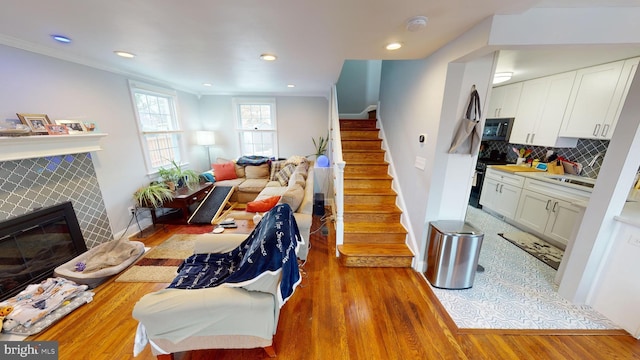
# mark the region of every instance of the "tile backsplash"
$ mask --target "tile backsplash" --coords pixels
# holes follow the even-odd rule
[[[110,240],[113,236],[90,153],[79,154],[0,162],[0,221],[26,213],[38,208],[56,205],[65,201],[71,201],[88,248]]]
[[[554,150],[558,155],[568,159],[568,160],[580,163],[583,167],[583,172],[579,175],[596,179],[610,140],[579,139],[575,148],[550,148],[539,146],[528,146],[517,144],[512,144],[502,141],[486,141],[486,153],[495,150],[506,154],[508,162],[516,163],[517,154],[511,148],[521,149],[520,148],[532,149],[532,159],[543,159],[546,155],[547,150]],[[592,167],[587,166],[597,155],[597,158]]]

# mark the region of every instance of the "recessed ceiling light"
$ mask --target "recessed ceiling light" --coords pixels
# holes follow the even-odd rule
[[[136,55],[132,53],[123,51],[114,51],[115,54],[121,57],[128,58],[134,58]]]
[[[499,72],[494,74],[493,83],[494,84],[498,84],[504,82],[505,82],[511,79],[513,74],[512,72]]]
[[[274,55],[270,54],[261,54],[260,57],[260,59],[267,61],[274,61],[278,58]]]
[[[210,83],[203,83],[202,85],[206,87],[210,87],[213,85]]]
[[[51,35],[52,38],[56,41],[62,43],[70,43],[72,40],[69,38],[65,36],[61,35]]]
[[[388,50],[396,50],[401,48],[402,46],[402,44],[398,42],[394,42],[387,45],[386,48]]]
[[[295,85],[293,84],[288,84],[287,87],[290,88],[295,88]]]

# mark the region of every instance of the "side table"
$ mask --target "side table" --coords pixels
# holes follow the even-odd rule
[[[182,212],[182,222],[186,224],[190,215],[190,206],[203,200],[214,185],[210,181],[205,183],[201,183],[195,186],[190,189],[186,187],[177,189],[172,200],[164,202],[159,208],[165,208],[180,209]],[[153,224],[158,223],[158,218],[156,214],[156,209],[151,208],[150,210]]]

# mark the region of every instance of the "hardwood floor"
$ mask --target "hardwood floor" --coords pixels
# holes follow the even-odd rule
[[[301,286],[283,308],[274,344],[279,359],[632,359],[640,359],[640,341],[622,332],[583,332],[507,331],[458,330],[439,304],[424,279],[410,268],[350,268],[342,266],[335,257],[335,238],[330,230],[329,237],[322,237],[319,230],[311,239],[312,245]],[[134,304],[144,294],[164,288],[168,284],[138,283],[117,283],[112,280],[97,288],[93,302],[81,307],[52,327],[29,340],[58,340],[60,359],[131,359],[135,330],[138,323],[130,316]],[[268,355],[261,349],[243,350],[205,350],[176,355],[176,359],[265,359]],[[161,243],[174,233],[181,231],[181,226],[167,226],[167,232],[160,230],[143,241],[152,246]],[[154,359],[148,347],[137,359]],[[316,216],[313,229],[317,229],[320,225]]]

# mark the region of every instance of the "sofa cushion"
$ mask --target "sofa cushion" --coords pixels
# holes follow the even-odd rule
[[[273,196],[261,200],[257,200],[247,203],[246,208],[246,212],[265,212],[271,210],[278,202],[282,196]]]
[[[264,178],[265,179],[247,179],[238,186],[238,190],[242,192],[249,193],[258,193],[263,190],[268,182],[268,179]]]
[[[288,164],[279,171],[276,175],[276,177],[279,182],[282,186],[287,186],[288,184],[289,179],[291,175],[294,171],[296,166],[292,164]]]
[[[244,170],[246,179],[269,179],[269,165],[270,164],[266,163],[265,164],[257,165],[258,166],[249,165],[245,166]]]
[[[288,186],[289,187],[291,187],[293,183],[294,184],[298,184],[302,187],[304,188],[306,184],[306,180],[304,176],[299,172],[294,172],[289,179]]]
[[[246,180],[243,178],[236,178],[234,179],[225,180],[219,181],[217,181],[213,184],[216,186],[235,186],[236,188]]]
[[[232,162],[226,162],[228,163],[216,164],[212,164],[214,172],[214,175],[217,181],[236,179],[237,177],[235,168],[235,164]]]
[[[282,186],[277,180],[275,181],[269,181],[266,186],[267,187],[282,187]]]
[[[304,161],[297,165],[294,171],[294,173],[299,173],[303,175],[306,180],[308,172],[309,167],[309,163],[306,161]]]
[[[297,165],[303,162],[306,162],[307,160],[304,156],[296,155],[289,157],[286,161],[287,163],[291,163],[292,164]]]
[[[294,182],[293,186],[288,187],[286,191],[283,194],[279,202],[284,204],[285,203],[289,205],[294,212],[296,212],[302,202],[304,195],[304,188],[298,184]]]
[[[270,178],[269,176],[270,181],[277,181],[276,174],[286,165],[286,161],[284,160],[277,160],[279,161],[275,161],[271,162],[271,163]]]
[[[244,178],[245,176],[244,166],[240,165],[238,165],[235,161],[228,159],[218,157],[216,160],[217,163],[220,164],[224,163],[233,162],[235,167],[236,177],[239,178]],[[212,167],[213,169],[213,165],[212,163]]]

